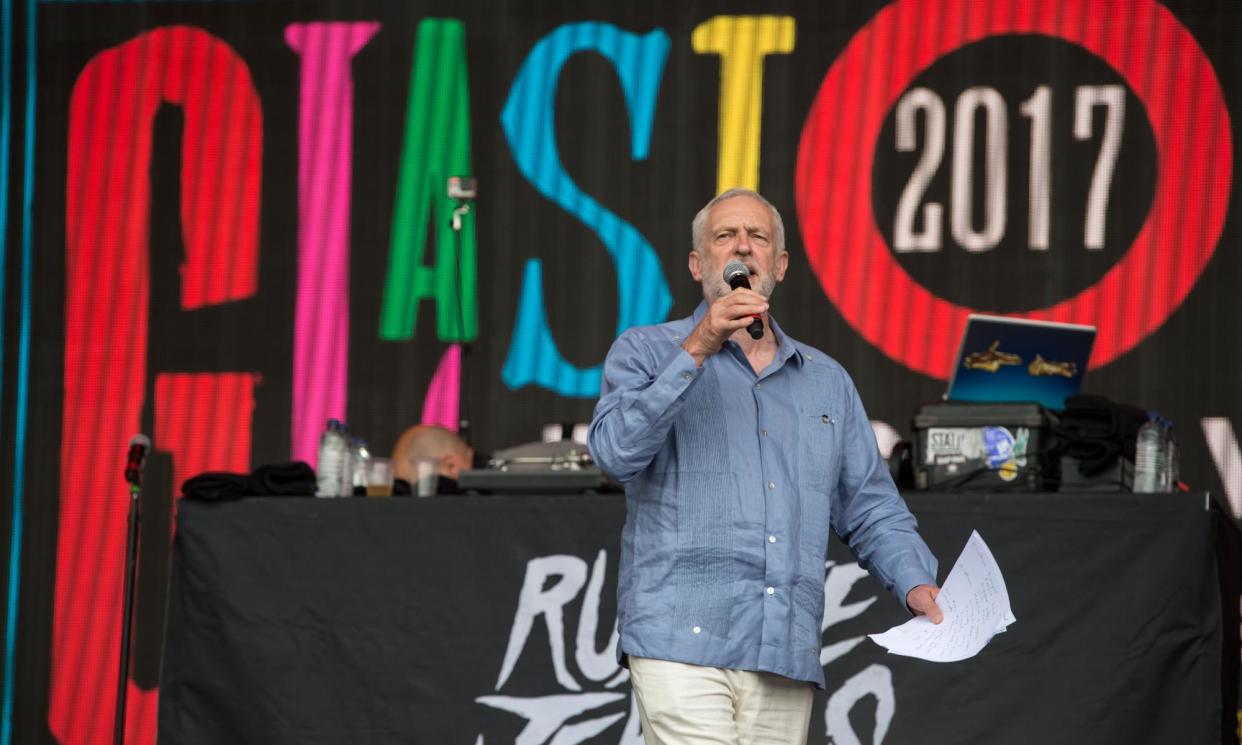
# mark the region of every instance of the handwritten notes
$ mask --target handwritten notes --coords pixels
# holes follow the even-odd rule
[[[924,616],[916,617],[883,633],[869,635],[872,640],[892,653],[938,662],[958,661],[977,655],[997,633],[1001,633],[1016,620],[1011,611],[1007,590],[1000,569],[986,544],[978,533],[974,531],[944,583],[937,598],[937,603],[945,614],[942,624],[934,624]]]

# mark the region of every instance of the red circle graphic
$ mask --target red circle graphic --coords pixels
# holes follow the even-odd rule
[[[949,376],[957,336],[972,309],[938,298],[913,279],[895,260],[874,221],[870,184],[875,151],[887,113],[915,77],[945,54],[987,37],[1014,34],[1047,35],[1078,45],[1112,65],[1147,108],[1159,161],[1151,210],[1126,254],[1092,286],[1052,306],[1009,316],[1095,325],[1099,329],[1090,367],[1105,365],[1131,349],[1162,324],[1187,296],[1215,250],[1227,212],[1233,161],[1231,125],[1217,77],[1196,41],[1168,10],[1152,0],[1034,0],[1016,3],[979,3],[968,0],[898,0],[882,9],[852,40],[824,77],[801,135],[796,170],[796,207],[810,263],[829,298],[862,336],[893,359],[918,372],[943,379]],[[997,282],[1021,282],[1022,277],[995,277]]]

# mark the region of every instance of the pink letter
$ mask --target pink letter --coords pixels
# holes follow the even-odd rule
[[[460,376],[461,362],[461,344],[451,344],[443,354],[426,392],[421,420],[421,424],[437,425],[456,432],[459,425]]]
[[[353,89],[351,59],[381,27],[377,22],[341,23],[294,23],[286,28],[286,42],[302,56],[299,121],[299,168],[298,273],[294,336],[291,457],[316,465],[318,435],[328,418],[344,419],[346,410],[349,308],[349,227],[351,186]]]

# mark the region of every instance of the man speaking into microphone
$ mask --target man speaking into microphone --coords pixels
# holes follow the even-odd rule
[[[827,355],[787,336],[769,314],[769,299],[789,267],[780,213],[765,199],[751,190],[731,189],[711,200],[693,219],[689,270],[705,296],[691,317],[659,325],[629,329],[616,340],[606,359],[601,394],[590,428],[589,449],[600,468],[625,484],[627,505],[618,581],[619,657],[630,669],[647,744],[718,743],[805,743],[814,686],[824,687],[820,661],[825,563],[829,526],[849,545],[860,562],[912,612],[939,622],[935,560],[916,530],[916,523],[891,481],[857,391],[844,369]]]

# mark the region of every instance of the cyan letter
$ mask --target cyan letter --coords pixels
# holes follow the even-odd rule
[[[659,84],[670,44],[667,34],[658,28],[641,37],[600,22],[564,24],[537,42],[517,74],[500,119],[512,154],[521,173],[539,192],[577,218],[599,236],[612,257],[616,270],[618,297],[617,334],[634,325],[658,323],[666,319],[672,300],[658,257],[652,246],[637,230],[581,191],[562,167],[556,143],[554,102],[560,71],[571,56],[584,51],[598,52],[612,64],[621,82],[630,116],[632,158],[640,161],[647,156]],[[590,398],[599,394],[602,365],[578,369],[561,355],[549,327],[543,303],[541,262],[533,258],[526,263],[515,329],[502,373],[503,382],[511,389],[534,383],[566,396]]]

